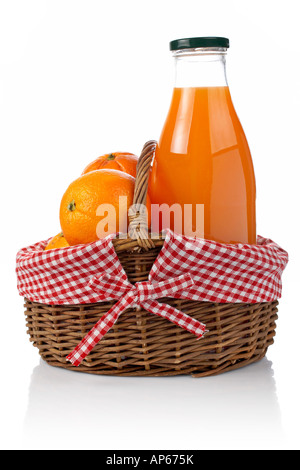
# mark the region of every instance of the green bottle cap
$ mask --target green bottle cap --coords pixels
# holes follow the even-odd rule
[[[229,48],[230,43],[228,38],[220,37],[195,37],[191,38],[185,38],[174,40],[170,42],[170,50],[173,51],[185,49],[196,48]]]

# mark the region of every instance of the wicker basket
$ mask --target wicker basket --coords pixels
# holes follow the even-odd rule
[[[58,306],[40,304],[25,299],[27,326],[30,339],[38,349],[41,356],[48,364],[76,371],[102,375],[135,376],[168,376],[191,374],[195,377],[215,375],[247,365],[263,358],[275,335],[278,302],[247,304],[214,303],[172,299],[162,300],[204,323],[209,331],[199,342],[193,335],[166,320],[142,310],[130,309],[123,313],[116,324],[77,368],[66,361],[66,357],[90,330],[103,314],[107,312],[114,302],[105,302],[93,304]],[[131,283],[147,280],[151,268],[164,242],[162,237],[155,240],[148,239],[146,223],[135,222],[131,216],[131,229],[128,239],[114,239],[114,247]],[[156,141],[149,141],[144,147],[138,165],[134,201],[138,203],[144,203],[146,198],[150,165],[155,151]]]

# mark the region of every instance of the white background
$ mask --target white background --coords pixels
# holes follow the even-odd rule
[[[299,26],[297,1],[262,0],[258,1],[150,0],[81,1],[75,0],[0,0],[0,54],[1,262],[1,393],[0,446],[4,449],[243,449],[299,449],[299,289],[299,188],[300,184],[299,145],[300,126],[299,117]],[[173,64],[168,48],[169,41],[178,37],[216,35],[229,37],[231,42],[227,63],[228,78],[232,96],[251,148],[257,179],[257,233],[274,240],[289,252],[290,261],[283,278],[283,289],[275,343],[260,363],[221,376],[197,380],[187,377],[164,379],[97,377],[52,368],[41,362],[26,333],[23,303],[16,290],[15,255],[20,248],[56,234],[59,230],[58,211],[61,197],[69,183],[78,177],[86,165],[100,154],[122,150],[139,154],[145,141],[159,138],[170,100],[173,83]]]

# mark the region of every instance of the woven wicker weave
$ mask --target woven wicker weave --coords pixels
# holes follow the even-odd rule
[[[41,356],[48,364],[72,370],[103,375],[138,376],[165,376],[191,374],[195,377],[214,375],[250,364],[263,358],[275,335],[278,302],[247,304],[214,303],[172,299],[161,299],[205,324],[209,331],[200,341],[193,335],[166,320],[142,310],[129,309],[123,313],[117,323],[96,346],[78,368],[66,362],[66,357],[90,330],[103,314],[107,312],[114,302],[68,306],[52,306],[31,302],[25,299],[27,326],[31,341],[38,349]],[[163,244],[163,238],[152,240],[147,237],[147,224],[130,215],[131,229],[127,240],[114,239],[114,247],[131,283],[147,280],[151,268]],[[148,185],[149,169],[157,142],[151,141],[144,146],[138,165],[134,199],[136,203],[145,203]]]

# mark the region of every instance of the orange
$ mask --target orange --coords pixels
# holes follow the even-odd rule
[[[63,232],[66,239],[71,246],[79,244],[85,244],[93,242],[110,234],[118,232],[126,233],[128,229],[128,211],[133,202],[135,178],[130,175],[117,170],[100,169],[102,170],[96,170],[81,176],[70,185],[62,198],[60,210],[60,221]],[[148,211],[150,206],[150,201],[148,201]]]
[[[92,171],[102,169],[113,169],[117,170],[122,171],[136,178],[136,168],[138,160],[137,156],[131,153],[121,152],[114,152],[116,153],[106,154],[97,158],[97,159],[88,165],[82,173],[83,175]]]
[[[69,245],[62,232],[52,238],[46,247],[45,250],[50,250],[60,248],[68,247]]]

